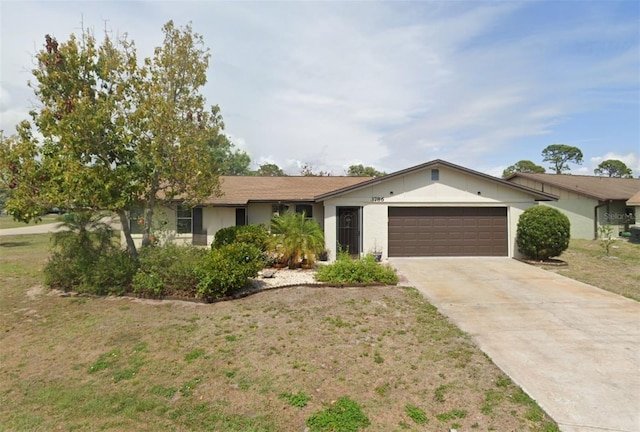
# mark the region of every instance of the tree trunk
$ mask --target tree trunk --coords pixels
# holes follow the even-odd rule
[[[129,223],[129,219],[125,210],[118,210],[117,213],[119,217],[122,226],[122,230],[126,240],[127,248],[129,254],[133,259],[137,259],[137,250],[134,242],[132,238]]]
[[[155,206],[155,193],[150,196],[146,206],[144,210],[144,228],[142,242],[142,247],[150,246],[151,242],[150,237],[152,228],[152,224]]]

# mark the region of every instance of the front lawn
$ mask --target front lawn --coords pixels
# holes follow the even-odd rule
[[[48,235],[0,237],[0,422],[6,430],[48,431],[53,430],[164,430],[279,431],[328,430],[330,424],[347,424],[346,415],[354,425],[368,431],[436,430],[558,431],[538,406],[505,376],[472,342],[414,290],[400,287],[332,288],[291,288],[263,292],[240,300],[211,304],[112,297],[63,296],[41,289],[41,270],[47,256]]]
[[[569,247],[559,258],[568,263],[568,267],[548,267],[547,269],[569,277],[635,300],[640,302],[640,245],[621,240],[613,243],[610,253],[607,257],[598,240],[590,240],[572,239]]]

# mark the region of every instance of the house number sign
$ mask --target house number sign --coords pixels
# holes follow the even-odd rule
[[[372,202],[384,202],[384,197],[377,196],[373,196],[371,199]]]

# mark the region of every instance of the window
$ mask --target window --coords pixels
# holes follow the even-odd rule
[[[434,181],[439,181],[439,169],[432,169],[431,172],[431,180]]]
[[[282,215],[288,211],[289,209],[289,205],[283,204],[273,204],[272,207],[272,215],[274,216],[278,216]]]
[[[177,211],[177,234],[185,234],[192,233],[192,209],[187,207],[182,206],[178,206]]]
[[[313,206],[310,204],[296,204],[296,205],[295,209],[296,213],[304,213],[307,219],[308,218],[312,218],[313,216]]]
[[[144,222],[143,213],[143,209],[139,208],[132,208],[129,212],[129,226],[131,234],[143,234],[143,226]]]

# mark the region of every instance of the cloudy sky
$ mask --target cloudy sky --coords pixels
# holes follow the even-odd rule
[[[136,42],[139,56],[151,56],[153,48],[162,42],[161,26],[171,18],[178,26],[191,22],[213,53],[205,94],[208,103],[220,105],[229,134],[236,146],[250,153],[254,166],[269,161],[296,175],[302,162],[340,176],[349,165],[362,163],[390,172],[439,158],[494,175],[522,158],[542,164],[541,152],[548,144],[561,143],[580,147],[586,158],[581,166],[572,166],[572,173],[589,174],[605,158],[621,159],[640,176],[640,3],[636,1],[466,1],[375,2],[129,1],[40,2],[1,0],[0,5],[1,27],[0,128],[10,135],[36,101],[27,86],[35,52],[42,48],[47,32],[61,41],[81,32],[81,23],[99,35],[106,27],[115,34],[126,34]]]

